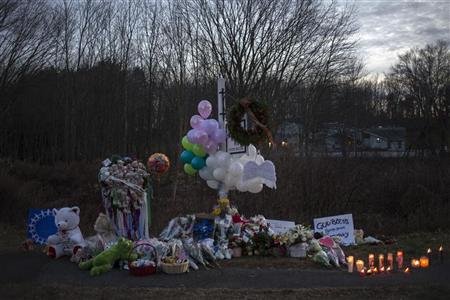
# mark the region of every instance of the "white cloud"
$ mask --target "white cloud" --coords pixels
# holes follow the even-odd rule
[[[369,73],[380,73],[389,71],[390,66],[396,62],[398,54],[403,53],[413,47],[422,47],[426,44],[442,39],[450,42],[450,0],[423,1],[390,0],[392,1],[380,0],[361,0],[349,1],[341,0],[340,3],[355,3],[357,10],[357,21],[361,27],[357,37],[359,44],[361,55],[366,64],[366,68]]]

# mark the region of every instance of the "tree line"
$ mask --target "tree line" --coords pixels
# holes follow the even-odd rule
[[[439,41],[422,49],[414,49],[399,57],[399,61],[382,81],[365,80],[363,65],[357,54],[355,10],[352,6],[341,7],[334,1],[292,0],[175,0],[171,1],[143,0],[130,1],[86,0],[0,0],[0,156],[42,162],[89,160],[108,156],[114,153],[131,154],[140,157],[154,151],[163,151],[174,157],[179,150],[179,140],[188,128],[188,119],[200,99],[215,100],[216,80],[220,75],[227,79],[227,100],[229,105],[240,98],[249,95],[269,105],[274,129],[284,121],[295,118],[301,120],[304,129],[301,133],[305,152],[324,122],[344,122],[347,126],[366,127],[382,122],[402,120],[420,121],[422,137],[428,149],[436,151],[448,144],[450,60],[447,43]]]

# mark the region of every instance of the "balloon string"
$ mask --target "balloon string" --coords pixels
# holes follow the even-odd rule
[[[275,147],[277,143],[275,143],[271,132],[267,126],[266,126],[259,121],[250,108],[251,100],[249,97],[244,97],[239,101],[240,105],[244,108],[246,112],[252,121],[253,122],[263,130],[268,138],[270,143]]]

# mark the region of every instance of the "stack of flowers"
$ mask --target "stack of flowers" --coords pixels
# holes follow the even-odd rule
[[[149,175],[144,164],[140,162],[127,157],[116,157],[104,161],[99,173],[99,181],[102,187],[103,204],[107,214],[114,225],[117,235],[133,240],[137,240],[148,236],[148,215],[147,195],[152,195],[145,190],[150,187],[149,180]]]

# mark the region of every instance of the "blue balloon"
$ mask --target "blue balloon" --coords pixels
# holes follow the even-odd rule
[[[180,157],[183,162],[187,164],[190,164],[192,160],[195,156],[191,151],[185,150],[181,153]]]
[[[199,170],[205,167],[205,160],[203,158],[196,156],[192,159],[191,163],[192,167],[197,170]]]

